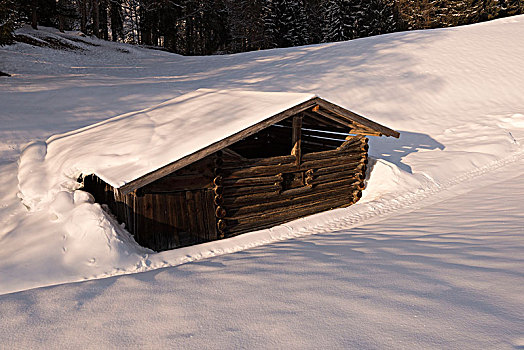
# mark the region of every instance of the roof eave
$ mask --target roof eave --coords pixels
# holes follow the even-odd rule
[[[348,110],[333,103],[319,97],[316,98],[317,103],[322,107],[332,111],[345,118],[351,121],[353,121],[368,127],[378,132],[383,135],[392,137],[399,138],[400,134],[396,131],[366,118],[358,114]]]

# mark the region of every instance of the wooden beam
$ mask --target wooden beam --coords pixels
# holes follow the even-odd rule
[[[301,161],[301,135],[302,119],[302,115],[296,115],[293,117],[292,136],[292,143],[293,147],[291,153],[296,159],[296,165],[299,166]]]
[[[247,159],[229,148],[224,148],[223,150],[222,148],[223,156],[223,157],[230,160],[231,159],[235,161],[239,161],[238,160],[242,161],[246,161]]]
[[[326,118],[330,119],[351,129],[350,132],[357,126],[351,121],[334,116],[320,109],[315,112],[316,113]]]
[[[332,127],[340,128],[344,126],[346,126],[346,124],[336,123],[334,122],[330,119],[323,118],[319,116],[314,113],[310,113],[309,111],[305,111],[304,114],[308,117],[315,120],[323,125],[334,126]]]
[[[230,136],[214,143],[189,155],[153,171],[118,188],[114,189],[124,195],[129,193],[158,179],[188,165],[230,145],[256,133],[261,130],[271,125],[297,114],[314,106],[317,98],[313,98],[283,112],[277,114]]]
[[[263,158],[256,158],[248,159],[244,161],[240,162],[227,162],[222,166],[222,170],[226,170],[232,168],[247,168],[255,166],[271,165],[286,164],[293,163],[296,158],[292,155],[285,155],[283,156],[279,156]]]
[[[319,168],[343,164],[368,162],[364,152],[359,153],[339,151],[324,151],[322,152],[318,152],[306,154],[302,157],[304,161],[300,165],[298,169],[295,163],[282,164],[278,165],[258,166],[246,168],[231,168],[224,171],[224,179],[253,177],[264,176],[273,176],[280,173],[293,172],[298,170],[302,170],[306,171],[313,168]]]
[[[367,127],[361,125],[343,116],[335,115],[320,109],[315,112],[326,118],[328,118],[340,124],[350,127],[349,133],[355,134],[359,134],[375,136],[381,136],[381,133],[377,131]]]
[[[316,102],[323,108],[324,108],[350,120],[372,129],[384,135],[393,137],[398,138],[400,134],[398,132],[388,128],[382,125],[372,121],[357,114],[323,99],[317,97]]]
[[[263,177],[241,178],[236,178],[223,180],[224,186],[231,187],[256,186],[273,184],[278,182],[282,182],[283,178],[281,174],[276,175]]]

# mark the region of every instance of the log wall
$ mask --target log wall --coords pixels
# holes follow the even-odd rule
[[[361,197],[364,183],[367,160],[367,138],[359,136],[349,138],[337,148],[324,151],[303,154],[301,161],[297,164],[296,157],[291,155],[259,159],[222,161],[222,166],[214,170],[217,174],[213,182],[220,185],[220,194],[217,194],[217,199],[224,212],[221,222],[222,226],[220,230],[226,237],[258,229],[269,227],[315,213],[335,208],[348,206],[356,202]]]

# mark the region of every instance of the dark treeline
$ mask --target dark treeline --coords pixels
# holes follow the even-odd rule
[[[36,29],[39,25],[56,27],[62,30],[79,30],[88,35],[92,35],[102,39],[162,47],[170,51],[187,55],[204,55],[222,53],[230,53],[344,40],[404,30],[444,27],[473,23],[517,14],[524,13],[524,0],[0,0],[0,44],[11,42],[13,29],[23,23],[29,23]]]

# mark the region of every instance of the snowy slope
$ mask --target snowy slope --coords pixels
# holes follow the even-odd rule
[[[288,238],[323,232],[337,222],[346,228],[378,220],[401,210],[410,210],[437,200],[439,194],[507,164],[520,162],[524,137],[524,44],[524,15],[465,27],[391,34],[347,42],[210,57],[187,57],[79,37],[74,32],[67,35],[83,51],[57,50],[21,44],[0,48],[0,70],[13,74],[12,78],[3,78],[0,87],[0,257],[0,292],[8,292],[45,285],[129,273],[178,264]],[[66,132],[125,113],[147,108],[199,88],[228,89],[235,88],[264,91],[293,91],[316,94],[401,132],[401,139],[375,139],[370,144],[370,153],[375,159],[363,200],[350,208],[323,213],[272,229],[251,233],[226,240],[159,254],[138,247],[121,227],[84,193],[65,186],[58,191],[36,175],[43,172],[38,165],[45,156],[43,141],[53,134]],[[19,188],[51,188],[41,206],[32,206],[29,212],[16,196]],[[59,35],[51,30],[35,33],[24,27],[23,32],[29,35]],[[19,169],[16,163],[26,142],[38,140],[22,154]],[[57,173],[56,179],[75,175]]]
[[[524,166],[522,161],[491,172],[469,184],[462,183],[456,196],[434,205],[350,230],[345,222],[327,225],[324,232],[170,268],[99,280],[32,290],[0,296],[0,314],[10,316],[0,318],[0,339],[6,348],[66,348],[71,349],[132,348],[237,349],[518,349],[524,348],[524,256],[524,212],[522,207]]]

